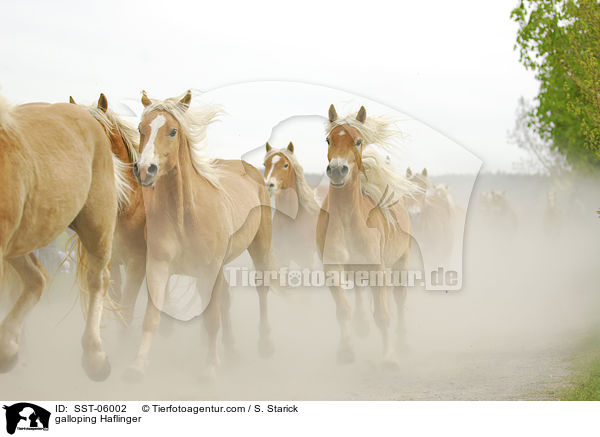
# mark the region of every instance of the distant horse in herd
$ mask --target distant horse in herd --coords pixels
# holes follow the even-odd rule
[[[132,321],[136,300],[145,278],[148,296],[138,353],[125,375],[140,380],[148,365],[150,349],[169,290],[169,278],[176,274],[196,278],[197,292],[208,297],[202,319],[208,336],[206,369],[213,378],[219,366],[218,341],[220,330],[226,354],[235,356],[234,330],[230,314],[230,292],[223,267],[247,250],[257,271],[273,271],[281,266],[307,268],[322,267],[325,272],[338,275],[366,270],[380,274],[389,269],[406,270],[415,230],[420,229],[447,252],[445,239],[456,209],[447,186],[432,184],[426,172],[399,174],[386,153],[395,153],[395,131],[391,119],[367,115],[365,108],[341,118],[331,104],[326,125],[328,191],[319,194],[308,184],[292,143],[277,149],[266,143],[263,173],[245,161],[208,158],[205,152],[208,126],[222,114],[218,106],[191,106],[192,95],[189,91],[181,96],[160,100],[142,96],[143,109],[137,130],[111,109],[103,93],[96,104],[88,106],[71,103],[32,103],[13,107],[0,96],[0,177],[4,188],[0,197],[0,278],[9,269],[19,276],[22,287],[0,327],[0,372],[7,372],[16,364],[24,319],[39,299],[49,277],[34,253],[69,228],[77,234],[77,275],[86,317],[82,341],[84,370],[92,380],[105,380],[112,370],[102,344],[100,326],[106,298],[115,305],[127,325]],[[359,335],[366,335],[364,292],[371,288],[374,321],[382,338],[382,359],[385,366],[396,366],[395,337],[400,345],[406,336],[403,323],[406,286],[383,283],[355,286],[354,326]],[[349,326],[354,316],[346,292],[339,284],[330,286],[340,330],[337,358],[340,363],[354,362],[353,334]],[[257,285],[259,305],[259,355],[269,358],[274,352],[268,307],[268,283]],[[392,327],[391,299],[396,307],[397,328]],[[490,208],[497,208],[498,199],[489,200]]]

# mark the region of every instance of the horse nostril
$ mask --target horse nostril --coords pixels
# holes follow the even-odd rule
[[[268,186],[270,188],[274,188],[274,183],[269,183]]]
[[[157,172],[158,168],[155,164],[151,164],[148,168],[147,172],[148,172],[149,175],[154,176]]]
[[[327,176],[331,177],[331,165],[328,165],[326,169],[326,172]]]
[[[343,175],[346,175],[347,174],[349,169],[347,165],[344,165],[341,170]]]
[[[133,170],[135,176],[138,177],[139,175],[139,168],[137,163],[138,162],[134,163]]]

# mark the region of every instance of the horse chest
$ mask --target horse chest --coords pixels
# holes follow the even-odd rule
[[[334,218],[330,222],[327,231],[323,259],[325,264],[381,264],[380,241],[379,232],[375,229],[367,227],[364,221],[357,221],[349,217],[344,219]]]

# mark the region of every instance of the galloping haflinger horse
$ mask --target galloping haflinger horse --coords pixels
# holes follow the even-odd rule
[[[409,167],[406,171],[406,178],[415,184],[419,189],[415,195],[407,200],[407,205],[413,229],[413,234],[422,253],[426,252],[442,265],[447,261],[453,249],[459,234],[458,229],[458,217],[460,213],[454,202],[447,186],[443,184],[433,184],[430,179],[426,167],[419,173],[413,173]]]
[[[111,136],[86,108],[66,103],[51,104],[33,103],[12,107],[0,96],[0,183],[3,189],[0,195],[0,277],[5,262],[9,263],[21,278],[23,287],[18,299],[0,326],[0,371],[7,372],[17,361],[20,336],[25,317],[39,300],[47,279],[47,274],[32,252],[50,243],[69,226],[76,232],[81,243],[83,257],[78,259],[86,305],[86,322],[82,342],[83,349],[82,366],[92,380],[105,380],[110,373],[110,364],[102,346],[100,327],[104,299],[109,283],[109,261],[119,203],[125,203],[128,189],[124,173],[126,167],[111,151]]]
[[[306,181],[302,167],[294,154],[294,147],[291,141],[286,148],[277,149],[272,147],[267,141],[264,161],[265,171],[265,183],[274,202],[275,210],[273,216],[273,241],[275,258],[278,266],[289,267],[292,261],[302,268],[312,268],[317,250],[315,238],[315,230],[320,207],[315,198],[315,194]]]
[[[381,117],[367,117],[365,108],[361,107],[356,115],[339,118],[332,104],[326,129],[326,140],[328,144],[328,159],[327,174],[330,180],[329,191],[322,205],[317,226],[317,245],[326,273],[357,270],[382,272],[387,269],[405,270],[411,244],[411,226],[405,204],[405,198],[411,196],[415,189],[414,185],[395,172],[381,155],[375,151],[378,147],[393,153],[393,139],[396,133],[392,127],[391,121]],[[370,284],[374,302],[374,320],[381,333],[383,344],[383,365],[396,365],[390,334],[390,315],[388,306],[390,286],[383,284]],[[354,361],[354,354],[349,326],[351,311],[345,292],[340,285],[329,286],[336,305],[341,335],[337,357],[340,364]],[[400,341],[404,334],[403,320],[406,291],[405,286],[396,286],[394,291],[398,312]]]
[[[97,105],[88,106],[88,111],[103,127],[110,136],[113,154],[129,167],[124,175],[126,183],[131,188],[128,194],[128,201],[122,205],[119,209],[113,244],[110,270],[112,283],[110,289],[112,300],[117,304],[125,323],[130,323],[132,318],[134,306],[145,275],[146,263],[145,212],[142,189],[135,179],[132,169],[138,158],[137,150],[139,142],[139,135],[136,129],[123,120],[119,115],[108,107],[108,102],[104,94],[100,95]],[[121,264],[125,269],[125,283],[122,287],[120,268]],[[70,103],[76,103],[71,96]]]
[[[215,160],[205,157],[203,148],[207,127],[221,113],[217,107],[207,106],[202,108],[190,107],[191,95],[189,91],[182,97],[151,101],[144,92],[142,99],[145,108],[140,121],[140,155],[133,172],[143,189],[147,231],[147,255],[146,270],[149,298],[143,325],[143,334],[137,357],[128,369],[128,376],[136,379],[141,377],[147,364],[152,338],[158,327],[169,277],[174,274],[196,277],[199,288],[208,289],[210,296],[203,317],[209,340],[207,371],[208,377],[214,377],[218,363],[217,348],[217,335],[223,321],[223,341],[227,351],[234,349],[229,312],[229,289],[223,270],[223,266],[247,249],[257,269],[264,271],[272,268],[271,236],[272,226],[269,195],[260,172],[248,163],[237,160]],[[268,285],[257,286],[260,302],[259,351],[262,356],[270,356],[273,351],[267,309]]]

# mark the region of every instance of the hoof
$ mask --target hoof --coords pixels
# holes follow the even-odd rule
[[[259,354],[261,358],[269,358],[273,356],[275,349],[271,339],[261,339],[258,346]]]
[[[4,356],[0,357],[0,373],[6,373],[10,371],[15,367],[17,362],[18,362],[18,353],[15,353],[9,356]]]
[[[82,359],[82,365],[87,376],[92,380],[97,382],[101,382],[107,379],[111,372],[111,366],[109,361],[106,357],[100,364],[97,364],[96,360],[90,359],[85,356]]]
[[[362,316],[359,316],[354,318],[353,323],[354,330],[358,338],[366,338],[368,335],[370,331],[370,327],[366,317]]]
[[[133,383],[137,383],[141,382],[144,378],[144,371],[138,367],[130,366],[124,373],[122,379],[127,382]]]
[[[350,364],[354,362],[355,361],[355,357],[353,349],[349,347],[339,348],[337,355],[337,363],[341,365]]]

